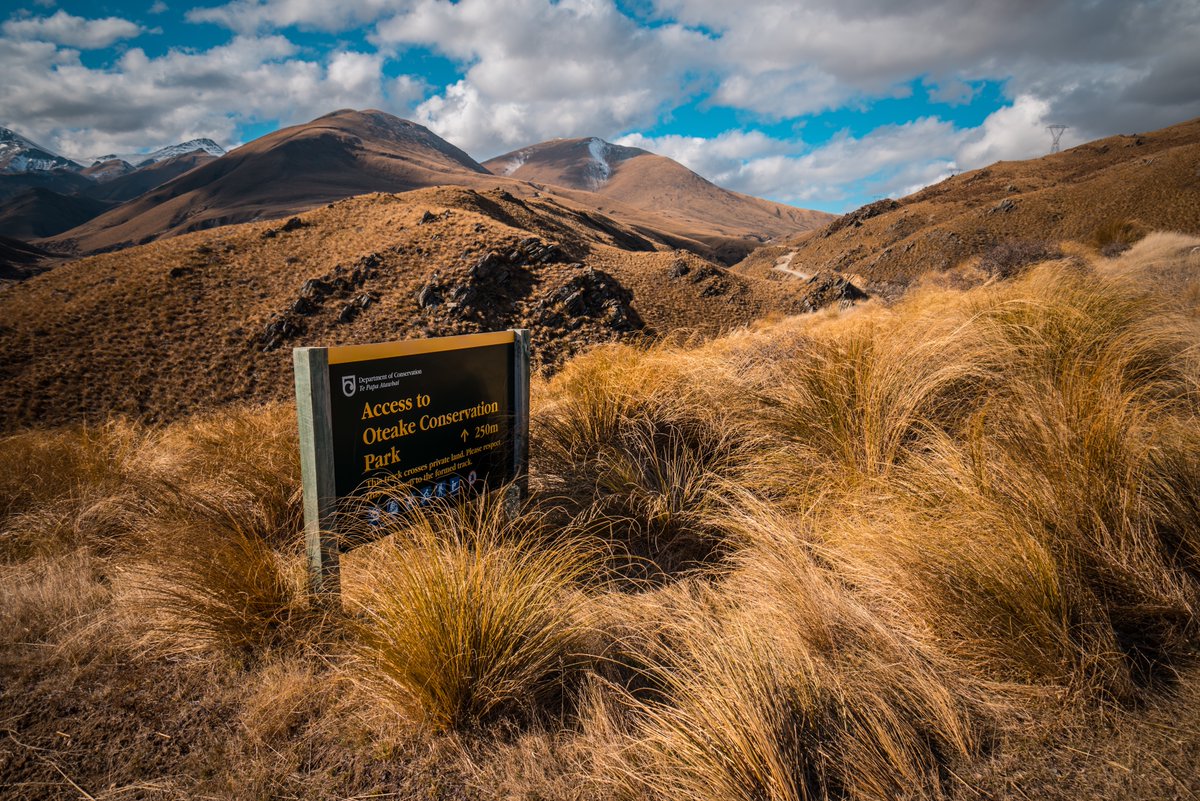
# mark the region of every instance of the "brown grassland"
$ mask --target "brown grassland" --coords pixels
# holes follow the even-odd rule
[[[305,596],[294,412],[286,403],[225,408],[158,425],[122,420],[12,434],[0,443],[0,794],[13,798],[746,799],[1194,798],[1200,790],[1200,349],[1200,239],[1156,232],[1113,259],[1079,248],[967,291],[926,285],[897,302],[768,319],[717,338],[598,345],[534,387],[531,493],[523,512],[510,518],[492,500],[436,509],[343,558],[344,613],[322,614]]]

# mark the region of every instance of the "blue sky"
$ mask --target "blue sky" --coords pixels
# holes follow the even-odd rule
[[[899,196],[961,170],[1047,152],[1049,122],[1068,124],[1065,145],[1101,136],[1149,130],[1200,115],[1200,3],[1195,0],[906,0],[743,0],[340,0],[113,1],[33,0],[0,5],[0,124],[75,158],[141,151],[204,135],[229,147],[339,108],[377,108],[418,121],[481,160],[548,138],[593,135],[667,154],[725,187],[802,206],[841,213],[883,195]]]

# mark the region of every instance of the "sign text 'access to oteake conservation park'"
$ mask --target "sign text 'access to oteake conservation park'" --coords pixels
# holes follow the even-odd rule
[[[525,477],[528,430],[528,331],[508,331],[386,343],[294,349],[294,360],[304,494],[305,525],[310,561],[317,586],[335,582],[337,551],[346,545],[331,532],[340,503],[359,495],[377,479],[392,479],[396,488],[377,503],[362,503],[361,512],[368,524],[441,500],[452,500],[521,481]]]

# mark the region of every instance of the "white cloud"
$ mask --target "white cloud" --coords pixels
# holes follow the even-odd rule
[[[738,191],[800,205],[819,200],[826,206],[845,210],[875,196],[901,197],[957,172],[981,167],[1002,159],[1025,159],[1047,153],[1051,141],[1046,129],[1048,104],[1038,98],[1023,96],[988,116],[979,127],[962,129],[932,116],[900,125],[883,126],[863,136],[840,135],[814,148],[798,140],[773,139],[757,131],[728,131],[712,138],[669,136],[653,138],[635,134],[620,138],[618,143],[650,150],[673,158],[720,185]]]
[[[1195,78],[1200,68],[1200,4],[1192,0],[1076,0],[1049,4],[1032,0],[934,0],[807,0],[803,4],[778,0],[652,0],[659,16],[716,32],[709,63],[721,80],[717,100],[773,119],[838,107],[883,95],[918,78],[933,84],[936,99],[953,101],[963,96],[965,83],[985,79],[1006,81],[1010,97],[1026,95],[1046,101],[1052,115],[1090,137],[1120,130],[1146,130],[1200,114],[1200,95]]]
[[[62,9],[50,16],[17,18],[6,21],[2,27],[5,35],[14,39],[44,41],[84,49],[100,49],[108,47],[120,40],[134,38],[143,33],[144,29],[136,23],[116,17],[109,17],[98,19],[87,19],[69,14]]]
[[[200,7],[189,10],[186,16],[189,21],[214,23],[241,33],[247,33],[291,27],[329,31],[345,30],[360,24],[372,22],[402,4],[392,0],[235,0],[225,5],[211,8]]]
[[[1017,97],[1012,105],[1002,108],[991,114],[960,149],[958,155],[959,164],[965,169],[981,167],[999,160],[1023,159],[1046,153],[1050,143],[1047,125],[1056,121],[1049,117],[1050,104],[1045,100],[1031,96]],[[1064,137],[1063,146],[1070,146],[1072,140]]]
[[[335,51],[321,61],[303,59],[297,47],[283,36],[235,37],[228,44],[200,52],[174,50],[154,59],[137,47],[126,52],[108,69],[91,69],[80,62],[78,51],[61,50],[47,43],[0,40],[0,65],[8,78],[0,84],[0,123],[73,156],[135,150],[206,135],[226,145],[236,142],[241,124],[277,120],[283,125],[307,121],[337,108],[373,106],[408,114],[412,87],[399,80],[384,81],[381,55]],[[399,106],[393,105],[391,92],[400,89]]]
[[[607,0],[565,0],[552,4],[539,0],[462,0],[456,4],[419,0],[410,9],[379,23],[373,41],[381,47],[419,45],[430,47],[468,66],[464,77],[428,99],[416,110],[419,121],[482,159],[515,147],[555,136],[607,135],[652,123],[660,112],[693,92],[689,66],[701,60],[705,37],[673,25],[642,29]]]
[[[162,0],[155,0],[149,8],[149,14],[161,14],[167,11],[170,7]]]

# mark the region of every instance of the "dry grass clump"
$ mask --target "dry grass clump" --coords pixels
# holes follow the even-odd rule
[[[975,343],[963,340],[957,330],[905,332],[904,327],[912,322],[883,321],[877,326],[869,323],[814,340],[808,348],[779,366],[776,384],[763,394],[769,409],[765,418],[792,444],[789,454],[796,477],[806,486],[819,485],[823,491],[853,485],[861,480],[884,477],[933,432],[957,430],[965,414],[963,399],[975,396],[991,377],[990,366],[975,357]]]
[[[144,629],[143,641],[155,649],[171,653],[224,653],[246,658],[294,643],[312,624],[306,590],[305,569],[302,557],[278,553],[260,534],[261,528],[247,525],[245,520],[215,514],[188,522],[180,520],[143,532],[147,543],[128,575],[130,588],[125,600],[136,616],[135,627]]]
[[[980,259],[979,268],[989,275],[1001,279],[1011,279],[1022,273],[1029,266],[1049,260],[1062,257],[1062,252],[1050,242],[1018,239],[999,242],[986,250]]]
[[[499,493],[492,497],[418,511],[412,522],[388,528],[392,539],[362,556],[361,573],[348,588],[349,603],[360,617],[354,625],[360,679],[380,701],[439,730],[464,730],[501,720],[528,721],[549,713],[561,713],[572,674],[580,672],[584,662],[580,647],[586,600],[578,583],[596,570],[596,551],[578,542],[548,539],[536,514],[507,519]]]
[[[132,423],[116,420],[105,425],[31,431],[0,438],[0,561],[21,561],[37,555],[62,553],[84,545],[108,547],[119,534],[117,520],[121,516],[124,488],[133,473],[136,454],[145,433]]]
[[[645,702],[637,711],[622,782],[647,791],[654,798],[731,799],[799,799],[834,796],[883,799],[908,794],[939,794],[947,761],[976,751],[980,716],[943,662],[852,596],[801,548],[784,538],[771,551],[757,550],[722,593],[675,623],[680,629],[677,651],[661,655],[658,670],[666,690],[662,700]]]
[[[610,539],[635,559],[636,573],[673,574],[707,563],[720,555],[723,545],[713,521],[722,513],[729,486],[751,484],[769,493],[773,485],[771,442],[752,426],[754,398],[739,394],[729,365],[685,345],[669,343],[647,349],[607,345],[572,363],[546,389],[532,422],[535,485],[542,505],[565,514],[572,524]]]
[[[156,475],[170,493],[237,510],[242,517],[252,516],[261,536],[284,551],[301,547],[301,505],[297,431],[293,406],[275,403],[266,405],[249,413],[218,412],[194,419],[184,426],[167,427],[154,443]],[[184,500],[181,505],[189,510],[195,502]]]
[[[1127,250],[1147,233],[1145,226],[1138,222],[1126,219],[1113,218],[1106,220],[1095,227],[1089,239],[1089,243],[1098,250],[1105,257],[1113,257],[1119,255]]]

